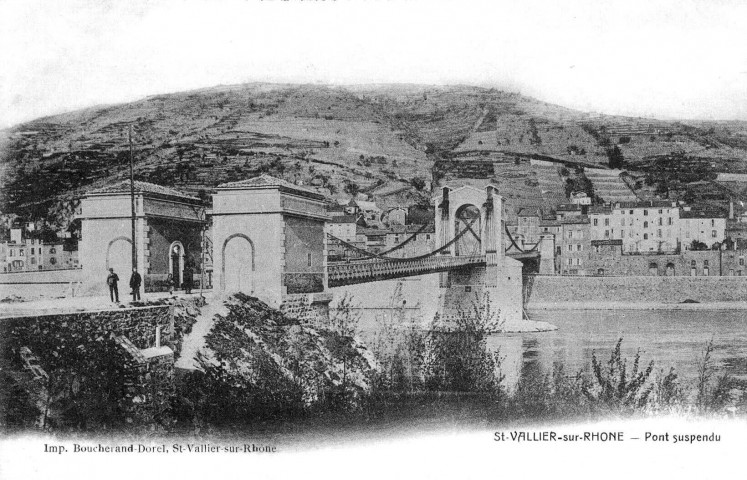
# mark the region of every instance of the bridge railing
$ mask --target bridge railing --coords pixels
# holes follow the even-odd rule
[[[471,265],[485,264],[486,260],[484,255],[470,255],[468,256],[435,256],[417,259],[404,260],[388,259],[390,260],[373,259],[345,262],[333,262],[328,264],[328,282],[330,287],[359,283],[433,273],[455,269]]]

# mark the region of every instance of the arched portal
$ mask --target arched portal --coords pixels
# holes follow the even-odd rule
[[[475,255],[480,254],[482,250],[481,225],[481,212],[479,208],[471,204],[464,204],[458,208],[455,214],[454,225],[455,225],[454,232],[455,238],[463,233],[463,234],[456,242],[454,248],[455,255]]]
[[[666,265],[666,276],[675,276],[675,265],[671,262]]]
[[[130,238],[124,237],[117,237],[110,242],[107,248],[106,265],[107,270],[113,268],[115,273],[122,279],[129,279],[129,275],[132,270],[132,243]]]
[[[242,234],[236,234],[227,238],[222,249],[222,266],[221,289],[229,291],[239,291],[251,294],[255,291],[254,278],[255,263],[254,258],[254,248],[253,244],[249,238]]]
[[[185,263],[185,250],[183,244],[179,241],[175,241],[170,245],[168,254],[169,262],[169,272],[174,280],[176,288],[180,288],[184,281],[183,274]]]

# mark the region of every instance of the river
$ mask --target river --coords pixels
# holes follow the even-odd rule
[[[622,350],[630,366],[636,353],[640,348],[641,365],[645,367],[651,359],[655,362],[654,371],[668,373],[673,366],[683,383],[694,383],[697,376],[697,364],[708,341],[713,340],[714,349],[711,357],[717,374],[727,372],[735,378],[747,380],[747,310],[533,310],[529,309],[531,320],[545,321],[559,327],[556,331],[536,333],[492,334],[487,341],[490,349],[499,349],[502,359],[502,370],[509,386],[517,381],[521,372],[531,366],[551,373],[555,363],[562,363],[567,374],[589,369],[593,351],[599,360],[606,362],[618,339],[623,338]],[[400,293],[395,293],[395,283],[377,286],[369,283],[365,290],[350,292],[361,307],[360,312],[359,330],[363,341],[372,341],[382,329],[382,323],[406,324],[411,320],[423,326],[423,319],[432,316],[435,306],[428,295],[423,295],[421,288],[434,288],[433,280],[420,283],[405,284]],[[402,304],[401,298],[408,299],[402,319],[397,319],[397,306]],[[422,293],[412,300],[412,292]]]

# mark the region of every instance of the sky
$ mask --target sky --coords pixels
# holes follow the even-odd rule
[[[539,1],[339,0],[335,1],[269,0],[178,0],[148,1],[68,0],[62,1],[0,0],[0,128],[35,118],[94,105],[132,101],[146,96],[220,85],[262,81],[269,82],[341,84],[378,83],[469,84],[513,90],[552,103],[586,111],[663,118],[747,120],[747,2],[712,0],[642,1]]]

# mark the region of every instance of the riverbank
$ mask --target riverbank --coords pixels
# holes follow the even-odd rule
[[[686,311],[697,310],[747,310],[747,302],[715,302],[693,303],[637,302],[590,301],[570,302],[530,302],[527,306],[527,310],[682,310]]]
[[[519,321],[507,321],[502,326],[501,333],[525,333],[546,332],[558,330],[558,327],[547,322],[530,320],[523,320]]]

